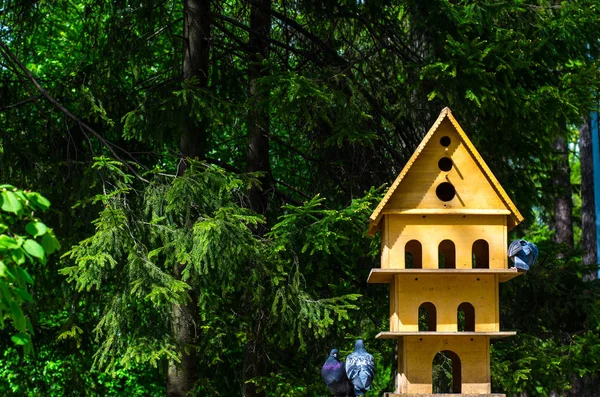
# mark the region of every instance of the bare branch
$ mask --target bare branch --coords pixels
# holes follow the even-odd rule
[[[34,102],[34,100],[39,98],[41,96],[39,95],[31,97],[11,105],[6,106],[1,109],[4,110],[18,107],[22,105],[30,102]]]
[[[288,45],[277,40],[265,36],[261,36],[262,39],[274,45],[284,49],[301,56],[312,61],[318,65],[322,65],[325,63],[316,57],[312,54],[307,52]],[[234,26],[244,30],[250,32],[254,33],[258,35],[258,33],[253,31],[250,27],[232,18],[216,13],[212,13],[211,16],[222,20]],[[213,22],[215,26],[225,33],[226,29],[223,25]],[[232,33],[227,34],[231,35]]]
[[[63,106],[42,87],[27,68],[15,55],[5,43],[0,39],[0,48],[3,50],[5,57],[9,58],[26,76],[29,81],[31,81],[38,90],[53,106],[75,122],[83,130],[88,132],[98,139],[111,153],[115,158],[122,163],[139,179],[145,182],[149,181],[139,175],[135,169],[127,162],[122,159],[115,151],[113,147],[117,147],[107,140]]]

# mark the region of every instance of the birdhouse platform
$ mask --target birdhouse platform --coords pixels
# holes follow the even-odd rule
[[[404,394],[388,393],[384,393],[384,397],[506,397],[506,394],[457,394],[453,393],[427,394]]]
[[[499,285],[523,273],[508,268],[507,247],[507,232],[523,220],[521,215],[449,110],[445,108],[413,154],[371,216],[368,234],[381,233],[381,266],[370,273],[368,282],[390,284],[389,330],[378,334],[377,339],[395,339],[398,344],[398,367],[395,392],[385,395],[389,397],[426,396],[505,396],[501,394],[491,394],[490,365],[490,340],[508,337],[517,333],[500,330]],[[433,363],[440,354],[452,368],[451,394],[434,394]]]

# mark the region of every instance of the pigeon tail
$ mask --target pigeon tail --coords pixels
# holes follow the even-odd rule
[[[515,256],[514,259],[514,264],[516,268],[522,270],[526,271],[529,270],[529,265],[523,260],[518,256]]]
[[[364,371],[360,371],[357,377],[353,379],[354,386],[354,390],[356,395],[363,395],[370,389],[372,380],[368,372]]]

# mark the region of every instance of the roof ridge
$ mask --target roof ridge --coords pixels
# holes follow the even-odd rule
[[[375,210],[370,216],[371,222],[375,221],[379,216],[383,208],[387,204],[393,193],[400,183],[416,159],[422,151],[441,123],[446,116],[452,112],[446,106],[440,113],[438,117],[415,150],[405,165],[388,190],[388,191],[382,200],[378,205]]]
[[[486,177],[490,182],[504,203],[508,206],[510,210],[515,216],[519,223],[524,219],[508,195],[491,170],[479,153],[458,122],[450,112],[449,119],[463,139],[468,150],[483,170]]]
[[[512,202],[479,153],[453,115],[449,107],[444,107],[436,120],[432,126],[428,131],[390,187],[387,192],[370,217],[370,223],[368,231],[369,236],[374,234],[381,218],[383,209],[388,202],[395,191],[442,122],[447,117],[458,133],[469,153],[474,159],[481,169],[484,175],[488,180],[502,201],[508,208],[514,221],[515,225],[519,223],[524,219],[516,207]]]

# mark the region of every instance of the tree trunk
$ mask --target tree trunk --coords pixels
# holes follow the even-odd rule
[[[167,376],[167,397],[180,397],[185,396],[191,391],[199,376],[198,354],[194,347],[198,338],[197,315],[198,311],[197,302],[197,294],[192,292],[190,302],[186,305],[172,305],[172,323],[173,335],[181,350],[181,364],[170,363]],[[180,278],[181,274],[177,270],[177,277]]]
[[[435,42],[433,32],[437,28],[427,23],[431,10],[435,6],[431,1],[425,0],[412,0],[407,3],[410,17],[410,48],[415,55],[424,62],[429,62],[439,56],[439,52]],[[408,68],[408,82],[413,88],[410,95],[409,102],[410,109],[409,110],[410,118],[414,124],[414,129],[418,132],[417,136],[423,136],[429,129],[438,115],[440,108],[436,100],[430,101],[427,97],[433,88],[432,84],[421,78],[421,66],[416,64]]]
[[[580,128],[580,134],[579,143],[581,176],[582,204],[582,236],[583,256],[582,260],[584,265],[593,265],[597,263],[596,240],[595,207],[594,187],[593,166],[593,156],[590,120],[586,119]],[[592,279],[596,278],[597,271],[589,275]]]
[[[259,79],[269,74],[265,62],[269,59],[270,14],[265,11],[271,8],[271,0],[253,0],[251,4],[250,17],[251,30],[248,44],[249,52],[248,81],[249,107],[247,119],[248,139],[247,172],[261,172],[260,182],[261,186],[252,188],[250,194],[250,205],[252,209],[261,214],[267,213],[268,192],[271,184],[271,172],[269,154],[269,127],[268,90],[261,86]]]
[[[572,217],[572,202],[570,178],[570,169],[568,159],[568,148],[566,139],[563,137],[558,137],[553,144],[556,156],[552,178],[555,194],[554,222],[555,228],[555,243],[564,244],[572,249],[574,242],[573,238]]]
[[[261,185],[252,187],[249,196],[250,206],[254,211],[267,217],[269,193],[271,189],[271,171],[269,153],[269,124],[270,120],[268,103],[269,89],[261,85],[260,78],[268,75],[268,66],[265,61],[269,59],[270,18],[271,0],[252,0],[250,10],[250,33],[248,45],[249,52],[248,75],[248,84],[249,106],[247,118],[248,138],[247,171],[260,173],[259,181]],[[253,335],[249,335],[245,349],[243,367],[243,397],[257,397],[265,395],[258,390],[255,384],[247,382],[251,379],[267,375],[267,359],[264,353],[265,342],[264,333],[265,312],[260,308],[256,307],[253,311],[260,314],[256,316],[256,323],[252,328]],[[266,227],[262,227],[256,232],[262,235],[267,231]]]
[[[167,378],[167,397],[180,397],[185,396],[191,391],[199,376],[198,369],[198,353],[193,347],[198,339],[197,326],[198,313],[197,302],[197,295],[192,291],[188,305],[172,305],[172,325],[173,335],[181,351],[181,364],[170,363]],[[184,0],[184,29],[182,75],[184,82],[195,88],[204,89],[208,87],[210,22],[209,20],[210,4],[209,0]],[[206,123],[202,120],[197,120],[190,112],[191,106],[183,106],[182,113],[182,130],[179,147],[180,151],[180,159],[178,169],[178,176],[182,176],[187,168],[187,158],[204,158],[207,144]],[[181,267],[177,266],[173,271],[177,279],[181,277]]]
[[[210,36],[210,22],[209,18],[210,8],[210,0],[184,0],[184,31],[182,77],[185,83],[193,88],[204,89],[208,87]],[[206,129],[206,120],[197,120],[191,113],[191,105],[187,104],[182,110],[182,120],[183,128],[179,143],[181,159],[178,170],[178,174],[182,174],[187,167],[185,158],[204,158],[206,153],[207,138]]]

